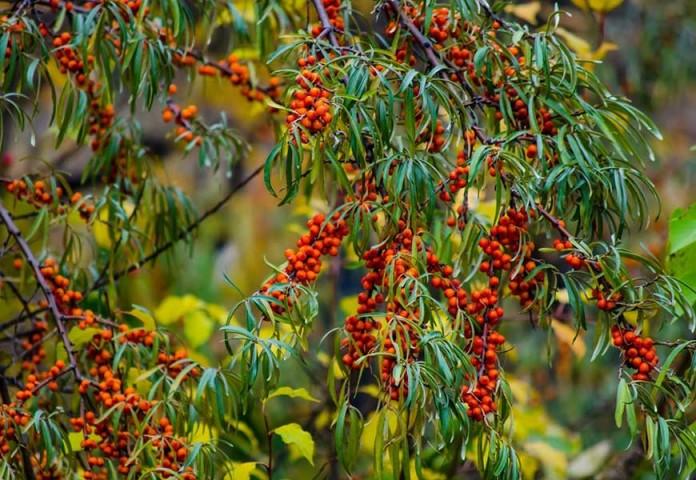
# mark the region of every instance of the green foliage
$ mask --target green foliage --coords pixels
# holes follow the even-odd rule
[[[561,39],[557,10],[539,30],[498,16],[504,6],[477,0],[340,2],[327,22],[324,2],[146,1],[138,9],[110,0],[87,7],[62,3],[41,17],[27,1],[7,9],[0,25],[0,122],[10,122],[20,132],[45,119],[55,148],[92,149],[77,180],[51,164],[22,178],[31,193],[41,179],[51,199],[42,203],[11,190],[0,206],[5,214],[0,280],[8,282],[14,317],[0,325],[0,333],[14,348],[0,374],[15,395],[24,382],[18,325],[33,325],[44,311],[55,339],[47,355],[68,362],[72,384],[63,383],[18,407],[30,418],[0,463],[0,478],[28,478],[20,459],[24,450],[66,478],[84,473],[90,434],[69,431],[69,420],[91,409],[115,431],[132,417],[135,425],[125,462],[139,469],[117,472],[120,460],[102,455],[108,478],[241,478],[288,476],[325,475],[377,478],[457,478],[474,469],[487,479],[530,477],[531,463],[542,463],[548,477],[565,473],[539,447],[516,432],[516,414],[530,415],[533,401],[521,401],[518,373],[495,356],[517,349],[509,339],[493,348],[496,376],[489,378],[474,339],[488,342],[495,326],[487,303],[481,313],[456,304],[432,282],[446,278],[469,300],[489,284],[505,304],[505,322],[526,316],[546,334],[550,362],[553,339],[570,345],[592,331],[592,360],[601,361],[612,345],[612,327],[657,337],[661,364],[642,379],[624,356],[619,367],[613,419],[642,450],[658,478],[685,478],[696,470],[693,407],[696,384],[696,341],[666,338],[680,325],[696,326],[696,209],[677,211],[671,217],[667,272],[658,258],[634,253],[625,240],[629,231],[647,228],[660,197],[643,170],[654,158],[651,142],[662,137],[654,123],[628,100],[609,91],[588,62],[581,61]],[[279,205],[308,203],[325,213],[306,235],[321,254],[342,225],[347,232],[340,251],[315,273],[326,273],[327,283],[300,278],[293,259],[276,266],[262,288],[245,291],[229,282],[240,298],[230,311],[202,295],[170,295],[150,309],[132,304],[120,283],[191,235],[259,172]],[[229,80],[251,98],[258,92],[274,134],[265,162],[245,178],[237,174],[255,151],[224,111],[214,123],[175,104],[173,83],[203,84],[215,91]],[[228,192],[207,210],[197,209],[185,190],[175,184],[143,135],[146,114],[161,108],[177,124],[169,140],[206,172],[232,179]],[[123,401],[94,407],[79,385],[103,388],[92,363],[104,347],[103,330],[115,334],[105,365],[148,404],[139,418]],[[78,313],[57,311],[38,271],[50,255],[84,297]],[[525,212],[525,227],[510,227],[519,237],[508,268],[484,268],[493,259],[480,246],[511,212]],[[187,445],[175,467],[165,464],[148,428],[165,418],[180,445]],[[494,384],[495,408],[477,417],[464,399],[483,379]],[[308,125],[292,101],[325,93],[328,116]],[[211,60],[233,50],[247,57],[244,83],[231,80],[232,60]],[[349,317],[375,326],[373,345],[347,327]],[[554,427],[534,434],[572,444],[572,433]],[[99,328],[65,322],[82,319],[82,307],[94,309]],[[86,65],[67,72],[59,59],[68,51]],[[447,42],[431,38],[443,7]],[[14,258],[25,258],[32,271],[19,264],[16,277],[4,273]],[[457,64],[452,52],[461,47],[471,53],[466,67]],[[378,291],[384,297],[366,309],[360,295]],[[512,283],[528,285],[526,302],[512,290]],[[126,332],[148,332],[148,341],[133,341]],[[354,274],[379,276],[368,288]],[[368,263],[374,251],[383,256],[380,269]],[[308,417],[296,418],[286,405],[294,405]],[[50,306],[33,306],[38,291]],[[614,6],[590,6],[603,14]],[[192,351],[176,352],[179,340]],[[604,296],[616,305],[602,309]]]

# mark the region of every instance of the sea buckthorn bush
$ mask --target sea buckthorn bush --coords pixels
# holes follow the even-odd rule
[[[557,34],[562,13],[557,10],[540,29],[508,16],[503,2],[414,0],[365,2],[342,0],[227,2],[215,0],[53,0],[0,3],[0,111],[11,142],[23,132],[46,127],[56,147],[87,154],[77,177],[51,165],[0,179],[0,300],[4,303],[0,329],[0,477],[4,479],[136,479],[310,478],[292,469],[292,463],[306,458],[315,478],[465,478],[521,478],[527,475],[515,435],[515,338],[508,335],[511,323],[527,322],[529,331],[554,332],[560,322],[577,337],[593,333],[592,359],[610,358],[617,388],[615,406],[599,412],[627,425],[632,454],[662,478],[687,478],[696,469],[696,434],[693,427],[695,341],[671,337],[670,324],[694,330],[693,293],[654,257],[637,253],[625,238],[650,222],[660,198],[643,169],[654,157],[650,143],[661,136],[653,122],[627,99],[613,94]],[[205,361],[147,308],[132,304],[121,286],[192,234],[257,176],[281,205],[304,203],[314,208],[293,246],[268,254],[269,276],[230,307],[218,336],[227,351],[215,365]],[[161,117],[159,141],[207,171],[224,171],[227,191],[207,209],[198,211],[186,192],[161,173],[161,160],[143,132]],[[226,115],[197,103],[193,84],[233,87],[242,102],[231,109],[260,111],[273,134],[264,164],[248,169],[255,145]],[[305,372],[325,395],[308,418],[279,424],[271,413],[277,403],[317,400],[288,372],[291,365]]]

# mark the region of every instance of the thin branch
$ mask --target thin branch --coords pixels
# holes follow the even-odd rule
[[[72,344],[68,337],[67,329],[64,320],[64,315],[60,310],[52,291],[46,280],[41,272],[41,268],[31,249],[13,220],[11,215],[0,199],[0,219],[6,226],[9,233],[14,239],[27,262],[31,266],[35,279],[48,303],[50,312],[54,318],[60,336],[67,353],[69,364],[73,367],[77,380],[81,381],[83,377],[79,370]]]
[[[313,4],[318,16],[324,30],[328,35],[331,43],[335,48],[340,49],[341,47],[335,34],[335,29],[330,20],[327,13],[322,0],[312,0]]]
[[[263,171],[264,165],[260,165],[250,174],[241,181],[227,193],[224,197],[185,228],[179,232],[177,236],[157,248],[152,252],[131,265],[114,273],[111,278],[103,277],[95,282],[89,290],[90,292],[103,287],[111,280],[115,282],[120,278],[139,269],[144,265],[151,262],[170,249],[180,241],[185,238],[202,224],[202,222],[222,208],[235,194],[245,186],[259,174]]]

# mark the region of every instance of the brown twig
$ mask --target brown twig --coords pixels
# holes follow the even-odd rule
[[[335,34],[335,28],[331,23],[325,8],[322,0],[313,0],[313,4],[318,16],[324,30],[325,31],[321,33],[327,32],[329,39],[331,43],[335,48],[340,49],[341,47]]]

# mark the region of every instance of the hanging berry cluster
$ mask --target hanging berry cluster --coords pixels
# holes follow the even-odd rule
[[[544,279],[541,274],[527,282],[523,278],[536,267],[532,260],[525,261],[534,249],[532,242],[522,243],[529,219],[526,210],[510,208],[490,230],[489,235],[480,240],[479,246],[487,258],[480,264],[480,271],[488,276],[488,287],[471,292],[471,301],[466,305],[466,313],[475,321],[470,325],[466,325],[464,333],[469,340],[469,347],[473,355],[472,364],[476,369],[477,373],[474,387],[466,385],[462,387],[462,400],[468,405],[467,414],[474,420],[481,421],[490,413],[496,411],[495,396],[499,380],[498,365],[498,350],[506,339],[495,330],[505,313],[499,303],[502,273],[513,271],[513,262],[522,262],[519,271],[510,275],[509,286],[511,293],[519,297],[521,303],[525,308],[531,305],[536,282]]]
[[[653,339],[649,337],[643,337],[639,335],[630,327],[626,327],[614,325],[611,330],[613,345],[621,350],[626,367],[636,370],[632,377],[634,380],[643,381],[648,381],[652,372],[655,370],[659,362],[659,358],[656,352]]]
[[[305,47],[306,54],[298,59],[297,63],[300,71],[295,80],[297,87],[292,94],[292,99],[289,105],[290,111],[286,117],[286,123],[293,138],[298,134],[302,143],[308,143],[311,135],[315,135],[323,131],[331,123],[333,116],[331,104],[329,100],[332,96],[331,91],[324,87],[324,81],[329,75],[329,71],[326,67],[325,60],[321,54],[313,54]],[[315,23],[311,28],[311,34],[316,38],[326,35],[340,43],[340,35],[344,29],[344,22],[340,14],[341,0],[321,0],[333,31],[327,32],[321,23]]]
[[[63,188],[59,186],[51,187],[43,180],[37,180],[29,185],[26,180],[21,179],[10,180],[6,185],[7,191],[12,194],[19,200],[24,201],[37,208],[51,207],[55,205],[55,213],[60,214],[65,213],[67,202],[64,201],[64,193]],[[95,210],[94,206],[91,202],[83,201],[81,192],[76,192],[69,198],[69,203],[76,206],[81,218],[88,222]]]
[[[348,228],[345,222],[337,212],[327,222],[324,214],[316,214],[307,222],[308,232],[300,237],[297,243],[297,249],[288,249],[284,252],[288,263],[283,272],[277,274],[263,285],[260,291],[273,297],[288,307],[292,307],[292,296],[290,290],[293,284],[306,285],[315,281],[322,267],[322,256],[337,256],[342,240],[348,233]],[[274,303],[271,308],[277,313],[285,312],[286,307]],[[289,288],[273,288],[278,284],[289,285]]]

